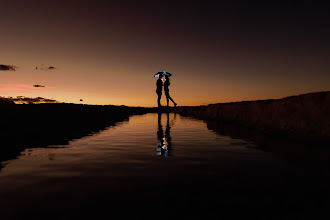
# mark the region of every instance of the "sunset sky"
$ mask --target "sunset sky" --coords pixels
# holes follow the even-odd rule
[[[52,0],[0,0],[0,65],[0,96],[14,96],[42,97],[65,102],[92,104],[107,104],[135,106],[156,106],[157,102],[155,73],[164,69],[172,73],[170,91],[172,98],[180,105],[203,105],[213,103],[263,99],[278,98],[305,93],[330,90],[330,10],[329,3],[318,3],[318,1],[277,1],[144,1]],[[46,87],[33,87],[36,83]],[[166,100],[163,94],[163,105]]]

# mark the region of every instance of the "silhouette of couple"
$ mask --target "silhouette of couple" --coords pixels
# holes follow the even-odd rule
[[[161,101],[163,86],[164,88],[164,90],[167,101],[167,106],[169,106],[169,101],[170,99],[173,103],[175,108],[177,105],[171,97],[169,93],[169,90],[170,80],[168,75],[159,75],[159,79],[157,80],[156,85],[157,87],[156,92],[158,96],[157,103],[158,103],[158,107],[161,107],[161,104],[160,99]]]

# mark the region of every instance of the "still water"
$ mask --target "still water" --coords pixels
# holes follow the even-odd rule
[[[240,210],[246,209],[248,213],[263,213],[269,217],[279,215],[290,210],[294,217],[306,204],[310,208],[322,208],[329,203],[328,191],[321,187],[327,183],[327,176],[308,177],[295,164],[273,152],[261,150],[257,143],[251,140],[235,138],[210,130],[204,121],[183,117],[175,113],[151,114],[133,116],[127,121],[121,122],[102,131],[87,135],[80,139],[70,141],[67,145],[58,145],[45,148],[27,148],[16,159],[2,162],[3,167],[0,172],[0,210],[2,214],[13,217],[20,216],[89,216],[138,213],[142,215],[150,214],[175,216],[217,215],[229,208]],[[324,195],[319,205],[317,195]],[[274,214],[269,213],[274,209],[278,209]]]

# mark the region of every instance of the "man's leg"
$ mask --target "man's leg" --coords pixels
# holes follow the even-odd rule
[[[158,107],[161,107],[161,102],[160,102],[162,94],[163,93],[157,93],[158,95],[157,104],[158,102]]]

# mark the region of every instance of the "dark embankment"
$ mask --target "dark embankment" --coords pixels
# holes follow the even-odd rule
[[[304,142],[298,142],[293,140],[275,137],[265,134],[257,129],[253,129],[242,126],[238,126],[232,123],[226,123],[219,121],[209,120],[205,120],[208,129],[218,134],[236,139],[243,139],[255,144],[248,147],[259,149],[266,152],[270,152],[282,161],[295,168],[296,175],[308,177],[328,178],[330,169],[330,165],[329,161],[330,155],[330,149],[327,144],[320,145],[316,143]]]
[[[119,106],[98,106],[60,103],[17,105],[10,101],[0,100],[0,113],[2,117],[0,127],[0,162],[15,158],[23,150],[30,147],[47,147],[53,145],[65,145],[71,140],[80,138],[87,135],[101,131],[118,122],[128,120],[131,114],[142,114],[151,109],[135,107]]]
[[[178,107],[177,112],[183,115],[196,117],[201,119],[228,122],[241,126],[248,127],[252,127],[270,135],[302,141],[316,141],[320,143],[330,143],[330,92],[319,92],[295,96],[274,100],[246,101],[242,102],[212,104],[207,106],[187,107]]]

